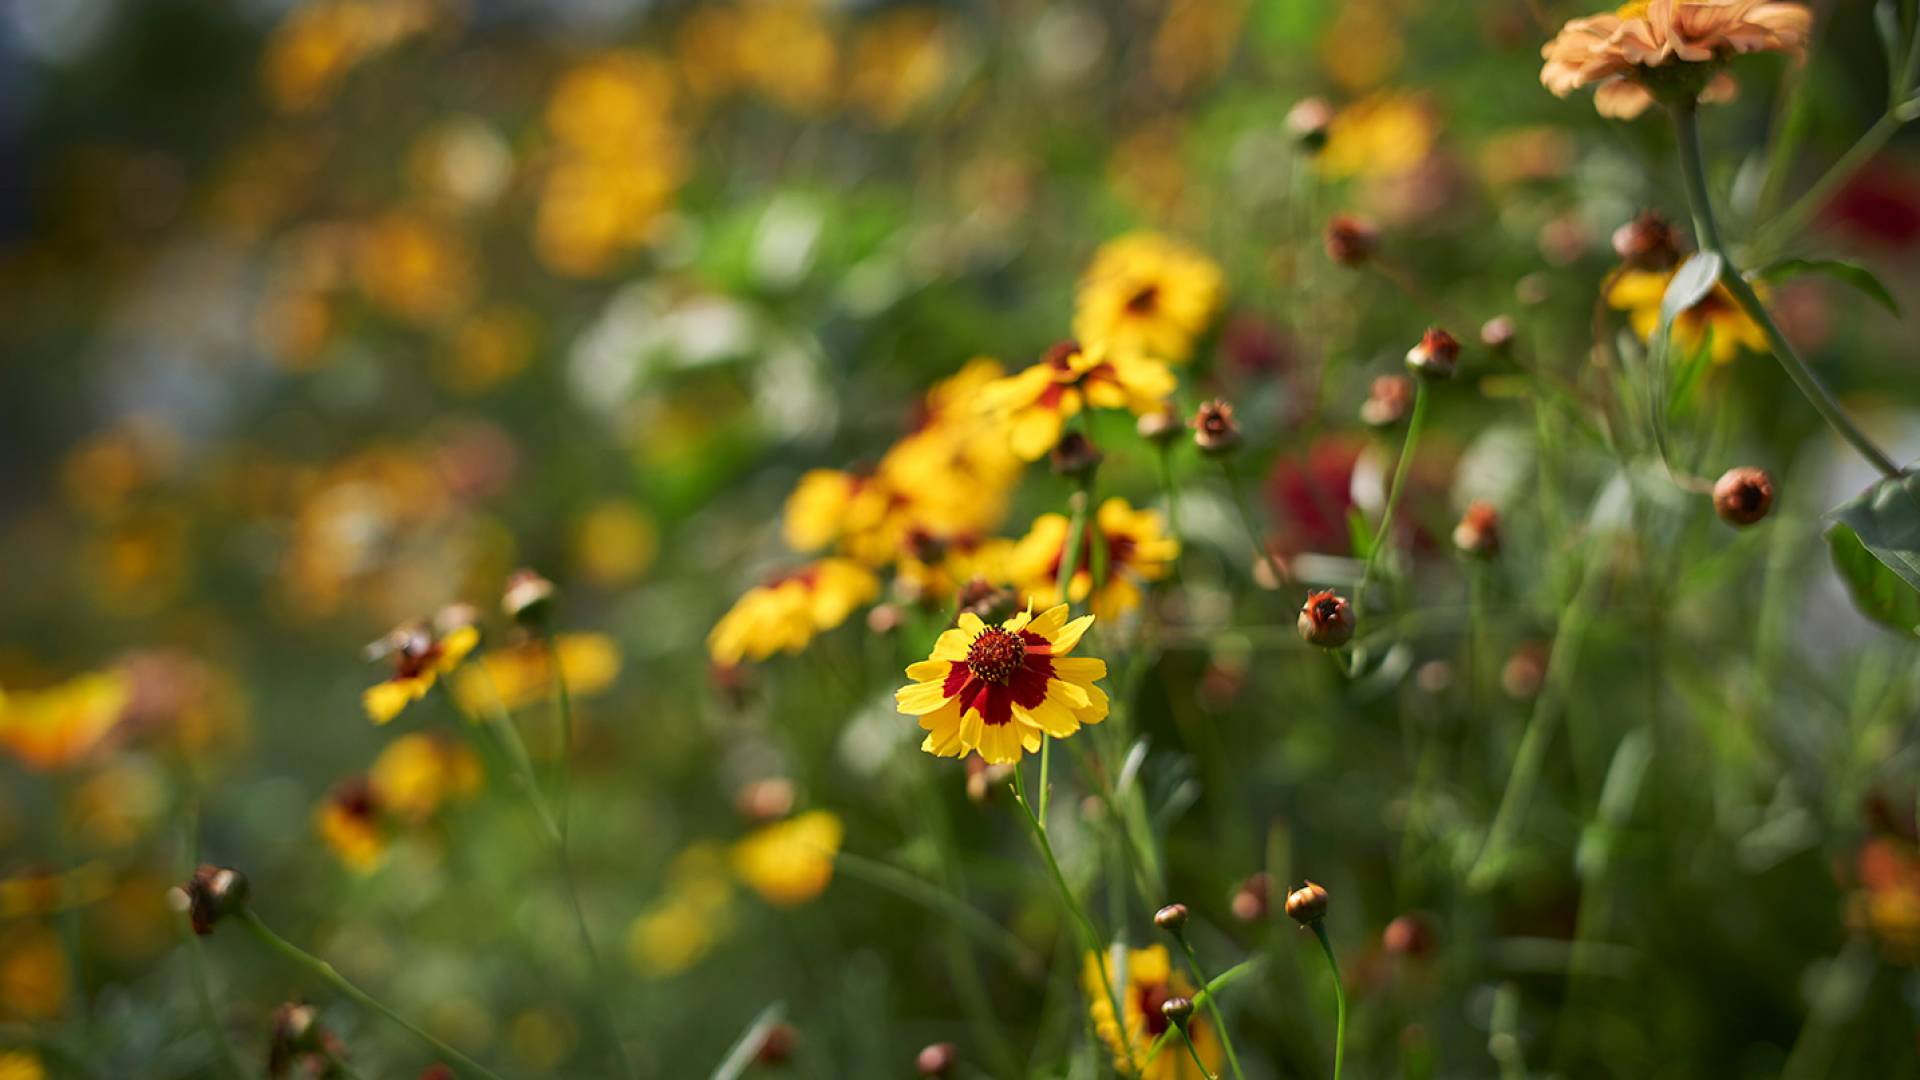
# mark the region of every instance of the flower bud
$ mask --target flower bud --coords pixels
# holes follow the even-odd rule
[[[343,1051],[340,1041],[320,1024],[317,1010],[311,1004],[287,1003],[276,1008],[269,1021],[268,1074],[276,1078],[286,1076],[296,1068],[315,1075],[327,1075]]]
[[[1417,376],[1437,378],[1451,378],[1457,365],[1460,348],[1458,341],[1448,332],[1438,327],[1431,327],[1426,330],[1421,339],[1406,355],[1406,362],[1410,370]]]
[[[1185,904],[1173,903],[1160,908],[1154,916],[1154,924],[1161,929],[1178,935],[1189,921],[1190,913]]]
[[[1452,534],[1453,543],[1462,554],[1475,558],[1490,558],[1500,551],[1499,514],[1490,503],[1475,500],[1468,507]]]
[[[553,583],[535,571],[523,567],[509,575],[502,596],[502,610],[510,619],[522,625],[533,626],[542,624],[550,613],[554,591]]]
[[[173,889],[169,898],[173,907],[188,914],[193,931],[200,936],[210,935],[215,924],[223,917],[237,914],[245,909],[249,893],[249,881],[237,870],[201,864],[184,884]]]
[[[1518,647],[1503,664],[1500,680],[1503,691],[1516,700],[1525,701],[1537,694],[1544,680],[1549,654],[1548,648],[1541,642],[1527,642]]]
[[[1383,931],[1382,946],[1388,953],[1412,959],[1421,959],[1430,954],[1435,943],[1435,932],[1430,918],[1422,913],[1415,912],[1397,917]]]
[[[779,820],[789,816],[796,802],[796,789],[792,780],[782,777],[769,777],[745,783],[736,793],[735,804],[737,810],[748,822],[760,824]]]
[[[1332,108],[1323,98],[1309,97],[1296,102],[1286,115],[1284,123],[1289,134],[1309,153],[1316,153],[1325,146],[1334,113]]]
[[[798,1030],[791,1024],[783,1021],[776,1023],[765,1032],[755,1053],[755,1062],[763,1066],[782,1066],[790,1061],[796,1049],[798,1041]]]
[[[1189,998],[1181,996],[1167,998],[1162,1004],[1161,1010],[1166,1019],[1175,1026],[1184,1028],[1195,1010],[1194,1002]]]
[[[1742,466],[1733,468],[1724,473],[1713,486],[1712,498],[1715,511],[1722,520],[1736,527],[1743,527],[1755,524],[1767,516],[1773,502],[1774,494],[1772,479],[1766,471],[1753,467]]]
[[[900,607],[892,603],[881,603],[870,609],[867,616],[867,624],[870,631],[877,635],[886,635],[899,628],[904,618]]]
[[[1345,214],[1336,214],[1329,219],[1323,238],[1326,252],[1330,259],[1343,266],[1357,266],[1365,262],[1378,248],[1379,232],[1373,224],[1361,218]]]
[[[1290,892],[1286,900],[1285,909],[1288,916],[1303,925],[1309,925],[1324,918],[1328,903],[1328,894],[1324,888],[1310,881],[1304,881],[1302,886]]]
[[[1362,422],[1375,427],[1388,427],[1404,420],[1411,408],[1414,396],[1414,385],[1410,377],[1402,374],[1390,374],[1376,377],[1371,384],[1368,398],[1361,407],[1359,415]]]
[[[1272,876],[1263,872],[1251,875],[1236,888],[1230,900],[1230,908],[1236,919],[1249,924],[1265,920],[1270,912],[1270,900],[1273,890]]]
[[[1051,466],[1056,474],[1078,480],[1087,480],[1097,470],[1103,458],[1101,452],[1084,434],[1077,432],[1065,432],[1051,452]]]
[[[1010,589],[993,583],[982,577],[973,577],[958,592],[955,619],[959,614],[972,613],[990,625],[996,625],[1012,615],[1018,600]]]
[[[1512,342],[1516,333],[1516,326],[1513,319],[1506,315],[1498,315],[1486,321],[1480,329],[1480,341],[1487,349],[1496,351],[1507,348]]]
[[[1159,447],[1166,447],[1180,434],[1184,426],[1171,404],[1165,404],[1160,409],[1140,415],[1136,423],[1136,431],[1141,438]]]
[[[928,1045],[921,1050],[916,1058],[916,1067],[921,1076],[928,1077],[945,1077],[950,1075],[958,1059],[957,1048],[951,1043],[942,1042]]]
[[[978,754],[968,755],[965,763],[967,793],[970,800],[977,805],[982,805],[989,801],[996,792],[1004,790],[1011,780],[1013,769],[1007,765],[989,765]]]
[[[1212,457],[1226,456],[1236,450],[1242,441],[1232,405],[1224,400],[1215,399],[1202,404],[1198,409],[1192,422],[1195,444],[1203,454]]]
[[[1321,590],[1308,596],[1299,614],[1297,628],[1303,640],[1312,645],[1327,648],[1336,648],[1350,642],[1355,630],[1356,620],[1348,601],[1331,590]]]
[[[1627,267],[1638,270],[1659,271],[1670,269],[1679,263],[1681,255],[1679,237],[1673,226],[1657,213],[1648,210],[1616,229],[1612,236],[1613,249]]]

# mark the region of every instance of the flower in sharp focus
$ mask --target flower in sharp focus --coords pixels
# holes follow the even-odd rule
[[[1027,535],[1016,543],[1005,565],[1019,595],[1043,608],[1067,601],[1088,604],[1095,617],[1112,619],[1139,606],[1143,595],[1138,584],[1163,578],[1180,551],[1179,542],[1166,536],[1160,513],[1152,510],[1136,510],[1122,498],[1108,498],[1086,522],[1066,598],[1060,595],[1058,579],[1071,531],[1071,523],[1063,514],[1046,514],[1035,520]]]
[[[440,676],[455,670],[479,642],[479,629],[471,624],[458,626],[441,634],[424,623],[416,622],[400,626],[366,649],[370,659],[392,658],[395,672],[389,679],[365,690],[361,700],[368,715],[376,724],[387,724],[409,704],[424,697]]]
[[[1175,364],[1190,360],[1195,342],[1219,312],[1224,278],[1217,264],[1198,252],[1165,236],[1144,232],[1122,236],[1100,247],[1080,281],[1073,327],[1075,335],[1084,342],[1098,342],[1117,352],[1138,353]]]
[[[1727,100],[1735,90],[1731,78],[1715,66],[1733,55],[1761,52],[1780,52],[1802,57],[1811,30],[1812,14],[1804,4],[1757,0],[1632,0],[1614,11],[1570,20],[1542,49],[1541,83],[1559,98],[1590,85],[1596,88],[1595,108],[1604,116],[1630,120],[1656,102],[1656,93],[1692,91],[1705,100]]]
[[[839,625],[858,607],[878,595],[880,581],[862,564],[848,559],[827,558],[748,590],[712,628],[707,640],[710,657],[718,664],[731,668],[746,659],[763,660],[778,652],[799,652],[816,634]]]
[[[1297,618],[1297,629],[1303,640],[1312,645],[1328,648],[1338,648],[1352,639],[1357,621],[1349,602],[1330,589],[1309,594]]]
[[[1016,764],[1024,751],[1038,751],[1043,733],[1058,739],[1072,735],[1083,724],[1099,723],[1108,713],[1108,695],[1093,683],[1107,675],[1104,660],[1069,656],[1095,618],[1092,614],[1068,621],[1069,606],[1061,603],[1036,616],[1024,611],[996,627],[967,612],[960,615],[957,626],[940,635],[929,659],[909,666],[905,672],[913,682],[895,692],[900,712],[919,717],[920,726],[929,732],[921,749],[938,756],[956,757],[975,750],[989,764]]]
[[[1724,284],[1715,283],[1714,289],[1672,321],[1672,343],[1688,356],[1705,344],[1714,363],[1728,363],[1743,350],[1764,354],[1769,348],[1763,331],[1740,307]],[[1650,342],[1659,325],[1661,303],[1676,269],[1649,271],[1628,269],[1617,274],[1607,292],[1606,301],[1613,308],[1627,312],[1631,328],[1643,342]]]
[[[1130,1061],[1142,1064],[1141,1080],[1207,1080],[1187,1052],[1168,1047],[1148,1061],[1153,1044],[1171,1028],[1163,1007],[1167,1001],[1178,998],[1190,999],[1195,989],[1185,975],[1172,969],[1169,952],[1163,945],[1126,951],[1123,972],[1115,972],[1110,956],[1088,953],[1083,962],[1082,983],[1095,1029],[1113,1055],[1115,1068],[1124,1076],[1134,1075]],[[1217,1073],[1224,1057],[1217,1036],[1204,1018],[1190,1015],[1186,1023],[1187,1032],[1209,1074]],[[1122,1018],[1117,1022],[1106,989],[1109,981],[1121,1002]],[[1108,981],[1102,982],[1102,968],[1106,969]]]
[[[509,648],[491,650],[454,677],[452,689],[462,708],[472,715],[498,706],[513,711],[551,698],[555,690],[553,681],[555,658],[569,694],[577,699],[604,691],[618,675],[622,661],[618,645],[607,635],[595,633],[571,633],[556,635],[551,649],[543,638],[531,638]]]
[[[736,876],[768,902],[781,907],[796,906],[818,897],[830,882],[845,830],[840,819],[828,810],[813,810],[759,829],[733,845],[730,858]]]
[[[132,699],[132,680],[122,671],[83,674],[46,688],[0,692],[0,744],[31,769],[45,771],[67,767],[89,756],[122,720]]]
[[[1022,461],[1034,461],[1047,454],[1059,440],[1066,421],[1087,407],[1127,409],[1137,416],[1158,410],[1178,384],[1167,364],[1135,353],[1116,352],[1105,346],[1067,341],[1054,346],[1037,364],[982,388],[979,398],[983,411],[1008,423],[1007,442]]]

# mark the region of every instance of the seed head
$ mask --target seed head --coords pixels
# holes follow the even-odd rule
[[[1170,444],[1181,432],[1183,425],[1177,413],[1171,404],[1165,404],[1160,409],[1140,415],[1136,423],[1136,431],[1140,437],[1157,446],[1164,447]]]
[[[1356,620],[1348,601],[1331,590],[1310,593],[1303,605],[1297,623],[1297,628],[1303,640],[1312,645],[1327,648],[1336,648],[1350,642],[1355,630]]]
[[[236,870],[203,864],[198,866],[186,882],[172,890],[169,901],[176,909],[188,914],[192,928],[196,934],[204,936],[211,933],[215,924],[222,918],[244,910],[249,894],[249,883],[245,876]]]
[[[1679,263],[1681,254],[1679,238],[1673,226],[1660,215],[1648,209],[1616,229],[1612,236],[1612,247],[1626,266],[1636,270],[1659,271],[1670,269]]]
[[[1068,432],[1062,436],[1051,453],[1051,464],[1055,473],[1062,476],[1083,480],[1091,476],[1098,468],[1103,458],[1102,452],[1081,432]]]
[[[1332,107],[1323,99],[1316,96],[1300,99],[1286,114],[1285,125],[1290,135],[1309,153],[1316,153],[1325,145],[1334,113]]]
[[[950,1075],[958,1059],[957,1048],[951,1043],[942,1042],[928,1045],[919,1052],[916,1059],[917,1070],[923,1077],[945,1077]]]
[[[1212,457],[1226,456],[1236,450],[1241,442],[1240,428],[1235,420],[1233,406],[1220,398],[1201,404],[1192,421],[1195,444],[1203,454]]]
[[[1329,219],[1324,235],[1324,247],[1330,259],[1344,266],[1358,266],[1367,261],[1378,248],[1379,236],[1377,228],[1367,220],[1347,214],[1336,214]]]
[[[1166,1019],[1174,1025],[1184,1029],[1194,1010],[1194,1002],[1189,998],[1181,996],[1167,998],[1162,1004],[1161,1010]]]
[[[1469,505],[1453,532],[1452,539],[1456,548],[1465,555],[1475,558],[1490,558],[1498,553],[1500,546],[1498,513],[1492,505],[1483,501],[1475,501]]]
[[[1324,918],[1328,904],[1328,894],[1324,888],[1310,881],[1305,881],[1303,885],[1289,892],[1285,906],[1288,916],[1304,926],[1314,923]]]
[[[1736,527],[1745,527],[1759,522],[1769,513],[1774,497],[1773,482],[1768,472],[1755,467],[1744,466],[1733,468],[1724,473],[1714,485],[1712,495],[1715,511],[1722,520]]]
[[[1155,925],[1161,929],[1178,935],[1189,921],[1190,913],[1186,905],[1174,902],[1159,909],[1154,916]]]
[[[1360,409],[1360,419],[1366,424],[1376,427],[1388,427],[1398,423],[1406,417],[1411,408],[1414,396],[1414,384],[1409,376],[1401,374],[1389,374],[1376,377],[1371,384],[1369,396]]]
[[[1447,331],[1438,327],[1431,327],[1426,330],[1421,339],[1406,355],[1406,362],[1410,370],[1417,376],[1436,378],[1451,378],[1457,365],[1460,348],[1459,342]]]
[[[551,610],[554,593],[554,584],[534,570],[522,567],[509,575],[502,596],[502,610],[510,619],[522,625],[531,626],[543,624]]]

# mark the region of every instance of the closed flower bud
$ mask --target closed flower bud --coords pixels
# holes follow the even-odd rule
[[[1662,271],[1678,265],[1681,255],[1679,238],[1672,225],[1654,211],[1644,211],[1632,220],[1616,229],[1612,236],[1613,249],[1625,265],[1635,270]]]
[[[1470,557],[1489,558],[1497,554],[1500,548],[1498,513],[1491,504],[1481,501],[1474,501],[1467,509],[1452,533],[1453,543],[1460,552]]]
[[[989,765],[977,753],[966,758],[966,788],[969,799],[976,804],[985,804],[998,792],[1003,791],[1011,781],[1013,767],[1006,765]]]
[[[867,618],[867,624],[870,631],[877,635],[885,635],[897,630],[904,618],[901,608],[897,604],[883,603],[870,609]]]
[[[1409,350],[1406,356],[1407,365],[1416,375],[1437,378],[1448,378],[1453,375],[1457,364],[1460,348],[1459,342],[1448,332],[1438,327],[1430,327],[1423,335],[1419,343]]]
[[[1334,113],[1332,108],[1323,98],[1309,97],[1299,100],[1286,114],[1285,125],[1290,135],[1308,152],[1316,153],[1325,145]]]
[[[1098,468],[1104,456],[1085,435],[1079,432],[1069,432],[1063,435],[1052,451],[1051,462],[1054,472],[1059,475],[1082,480],[1090,477]]]
[[[1327,648],[1334,648],[1344,645],[1352,639],[1355,630],[1356,620],[1348,601],[1330,589],[1309,594],[1300,612],[1296,626],[1303,640],[1312,645]]]
[[[507,616],[519,624],[532,626],[543,623],[550,611],[554,592],[554,584],[534,570],[523,568],[513,572],[508,578],[502,596],[502,609]]]
[[[1505,315],[1500,315],[1487,320],[1482,326],[1480,332],[1481,343],[1490,350],[1503,350],[1510,345],[1516,333],[1516,327],[1513,319]]]
[[[1421,959],[1430,954],[1435,943],[1435,932],[1430,917],[1418,912],[1399,916],[1389,923],[1382,934],[1382,946],[1388,953],[1412,959]]]
[[[1770,510],[1775,495],[1770,475],[1762,469],[1742,466],[1731,469],[1724,473],[1713,486],[1712,498],[1715,511],[1722,520],[1733,526],[1742,527],[1754,524],[1765,518]]]
[[[1328,904],[1328,895],[1325,888],[1306,880],[1301,886],[1290,892],[1286,900],[1285,909],[1288,916],[1303,925],[1309,925],[1324,918]]]
[[[221,918],[239,913],[245,908],[249,893],[249,884],[245,876],[236,870],[204,864],[196,868],[189,880],[171,891],[170,900],[175,909],[188,914],[192,928],[197,935],[210,935],[214,926]]]
[[[312,1005],[288,1003],[275,1008],[269,1022],[268,1074],[275,1078],[287,1076],[297,1068],[312,1075],[328,1075],[343,1051],[342,1043],[320,1024],[317,1010]]]
[[[990,625],[996,625],[1012,615],[1018,601],[1010,589],[993,583],[982,577],[976,577],[969,580],[959,591],[955,616],[968,613],[974,614]]]
[[[1184,1028],[1194,1011],[1194,1002],[1189,998],[1181,996],[1167,998],[1162,1004],[1161,1010],[1166,1019],[1174,1025]]]
[[[1185,904],[1175,903],[1164,906],[1155,913],[1154,922],[1160,929],[1177,934],[1183,930],[1189,920],[1190,914]]]
[[[1224,400],[1215,399],[1202,404],[1198,409],[1192,422],[1195,444],[1203,454],[1215,457],[1224,456],[1236,450],[1242,441],[1232,405]]]
[[[755,1063],[765,1066],[781,1066],[790,1061],[796,1049],[798,1041],[798,1030],[790,1023],[780,1022],[775,1024],[765,1032],[755,1053]]]
[[[1273,878],[1264,872],[1251,875],[1235,890],[1230,900],[1230,908],[1235,918],[1243,922],[1252,923],[1265,920],[1270,912],[1270,901],[1273,891]]]
[[[919,1052],[916,1059],[916,1067],[921,1076],[928,1077],[945,1077],[950,1075],[958,1059],[957,1048],[951,1043],[942,1042],[928,1045]]]
[[[1528,642],[1518,647],[1503,664],[1500,678],[1502,689],[1513,699],[1522,701],[1530,699],[1538,692],[1544,680],[1546,666],[1549,658],[1548,648],[1541,642]]]
[[[736,793],[735,802],[736,809],[748,821],[754,823],[766,823],[784,818],[790,814],[796,802],[796,790],[793,781],[780,777],[771,777],[752,781],[742,786]]]
[[[1168,403],[1159,409],[1141,415],[1135,423],[1138,436],[1155,445],[1163,447],[1170,444],[1181,432],[1184,426],[1172,405]]]
[[[1359,415],[1362,422],[1375,427],[1387,427],[1401,422],[1410,411],[1414,396],[1414,385],[1410,377],[1402,374],[1390,374],[1376,377],[1372,382],[1368,399],[1362,405]]]
[[[1337,214],[1329,219],[1324,235],[1324,247],[1330,259],[1344,266],[1357,266],[1365,262],[1377,249],[1379,238],[1378,230],[1368,221],[1351,215]]]

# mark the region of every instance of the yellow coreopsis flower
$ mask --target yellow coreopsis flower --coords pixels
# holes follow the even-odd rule
[[[471,625],[458,626],[437,637],[426,625],[416,623],[400,627],[369,648],[369,654],[376,658],[391,655],[396,669],[392,677],[363,691],[363,706],[375,724],[387,724],[408,705],[424,697],[441,675],[454,671],[479,642],[479,629]]]
[[[1673,321],[1672,342],[1682,351],[1690,354],[1710,338],[1710,356],[1715,363],[1728,363],[1743,349],[1764,354],[1769,348],[1764,332],[1740,307],[1724,284],[1716,284],[1711,292]],[[1642,341],[1650,341],[1658,326],[1662,299],[1676,270],[1648,271],[1627,269],[1618,273],[1605,294],[1609,306],[1627,312],[1630,325]]]
[[[1325,175],[1336,178],[1384,179],[1403,175],[1422,163],[1432,150],[1436,126],[1428,105],[1416,95],[1383,91],[1348,106],[1335,115],[1327,129],[1327,142],[1314,161]]]
[[[31,1021],[46,1020],[58,1015],[66,1004],[71,986],[68,952],[59,935],[48,925],[34,921],[15,925],[0,936],[0,1016]]]
[[[0,695],[0,744],[31,769],[44,771],[66,767],[87,757],[120,721],[131,701],[131,683],[124,671],[86,673],[54,686]]]
[[[778,652],[797,652],[806,646],[816,634],[839,625],[859,606],[873,599],[879,591],[879,580],[868,568],[850,559],[827,558],[747,591],[711,630],[707,642],[711,658],[720,666],[731,667],[745,659],[762,660]]]
[[[1712,65],[1734,55],[1768,51],[1802,56],[1811,31],[1812,12],[1800,3],[1753,0],[1631,0],[1614,11],[1570,20],[1542,49],[1541,82],[1555,95],[1564,98],[1580,87],[1596,86],[1595,104],[1600,115],[1624,119],[1634,118],[1656,102],[1652,86],[1660,69],[1690,65]],[[1735,89],[1730,75],[1704,66],[1699,69],[1703,100],[1727,100]]]
[[[668,871],[666,893],[630,924],[625,941],[629,961],[644,974],[662,978],[683,972],[703,959],[732,926],[734,895],[724,852],[714,843],[702,841],[677,854]]]
[[[38,1057],[30,1051],[19,1050],[0,1052],[0,1080],[44,1080],[47,1074]]]
[[[403,820],[418,821],[429,817],[447,800],[468,795],[479,789],[482,775],[479,759],[468,746],[443,736],[415,733],[396,738],[381,753],[368,772],[367,781],[375,803]]]
[[[506,649],[492,650],[459,674],[452,683],[455,696],[464,710],[473,715],[500,706],[512,711],[548,699],[554,694],[553,675],[554,654],[557,650],[559,671],[571,696],[582,697],[598,693],[610,686],[622,667],[619,646],[607,635],[592,633],[557,634],[551,651],[544,640],[535,638]]]
[[[1036,616],[1024,611],[998,626],[989,626],[972,612],[961,613],[957,627],[941,634],[929,659],[909,666],[905,672],[913,682],[895,692],[900,712],[918,717],[920,726],[929,732],[921,749],[939,756],[959,756],[976,751],[989,764],[1016,764],[1024,751],[1038,751],[1042,734],[1057,738],[1069,737],[1083,725],[1102,722],[1108,713],[1108,695],[1093,683],[1107,675],[1104,660],[1069,656],[1095,618],[1091,615],[1068,621],[1069,606],[1060,604]]]
[[[829,811],[815,810],[760,828],[733,846],[730,859],[736,876],[770,903],[780,906],[794,906],[814,899],[829,885],[844,832],[842,821]]]
[[[1124,1075],[1132,1075],[1132,1062],[1142,1066],[1141,1080],[1207,1080],[1184,1047],[1169,1044],[1149,1060],[1152,1046],[1170,1027],[1161,1007],[1170,997],[1191,997],[1195,989],[1182,973],[1173,970],[1164,945],[1126,952],[1124,980],[1117,979],[1109,957],[1088,953],[1084,959],[1082,981],[1095,1029],[1113,1054],[1115,1067]],[[1188,1020],[1188,1033],[1208,1073],[1218,1073],[1223,1057],[1217,1035],[1206,1020],[1197,1014]],[[1117,1022],[1102,976],[1103,967],[1121,1001],[1124,1022]]]
[[[1066,598],[1060,596],[1058,580],[1071,529],[1070,521],[1061,514],[1046,514],[1035,520],[1027,536],[1017,542],[1007,564],[1008,575],[1021,595],[1040,607],[1068,600],[1074,603],[1090,602],[1090,608],[1099,618],[1111,618],[1137,607],[1142,599],[1137,582],[1161,579],[1179,553],[1179,542],[1165,536],[1158,512],[1134,509],[1121,497],[1107,499],[1086,524]],[[1094,585],[1097,560],[1104,560],[1103,580],[1097,590]]]
[[[1218,265],[1195,250],[1159,234],[1143,232],[1123,236],[1100,247],[1080,282],[1073,328],[1081,342],[1102,344],[1115,353],[1134,353],[1173,363],[1190,360],[1194,343],[1216,316],[1222,299],[1223,277]]]
[[[385,861],[390,839],[384,809],[371,783],[364,777],[355,777],[338,784],[314,811],[313,825],[322,842],[348,869],[360,874],[370,874]]]
[[[1065,422],[1088,405],[1099,408],[1126,408],[1137,416],[1158,410],[1178,384],[1167,364],[1138,354],[1111,351],[1106,346],[1064,342],[1049,350],[1039,363],[981,389],[978,400],[985,415],[1007,422],[1006,442],[1020,459],[1033,462],[1048,453],[1059,440]]]

